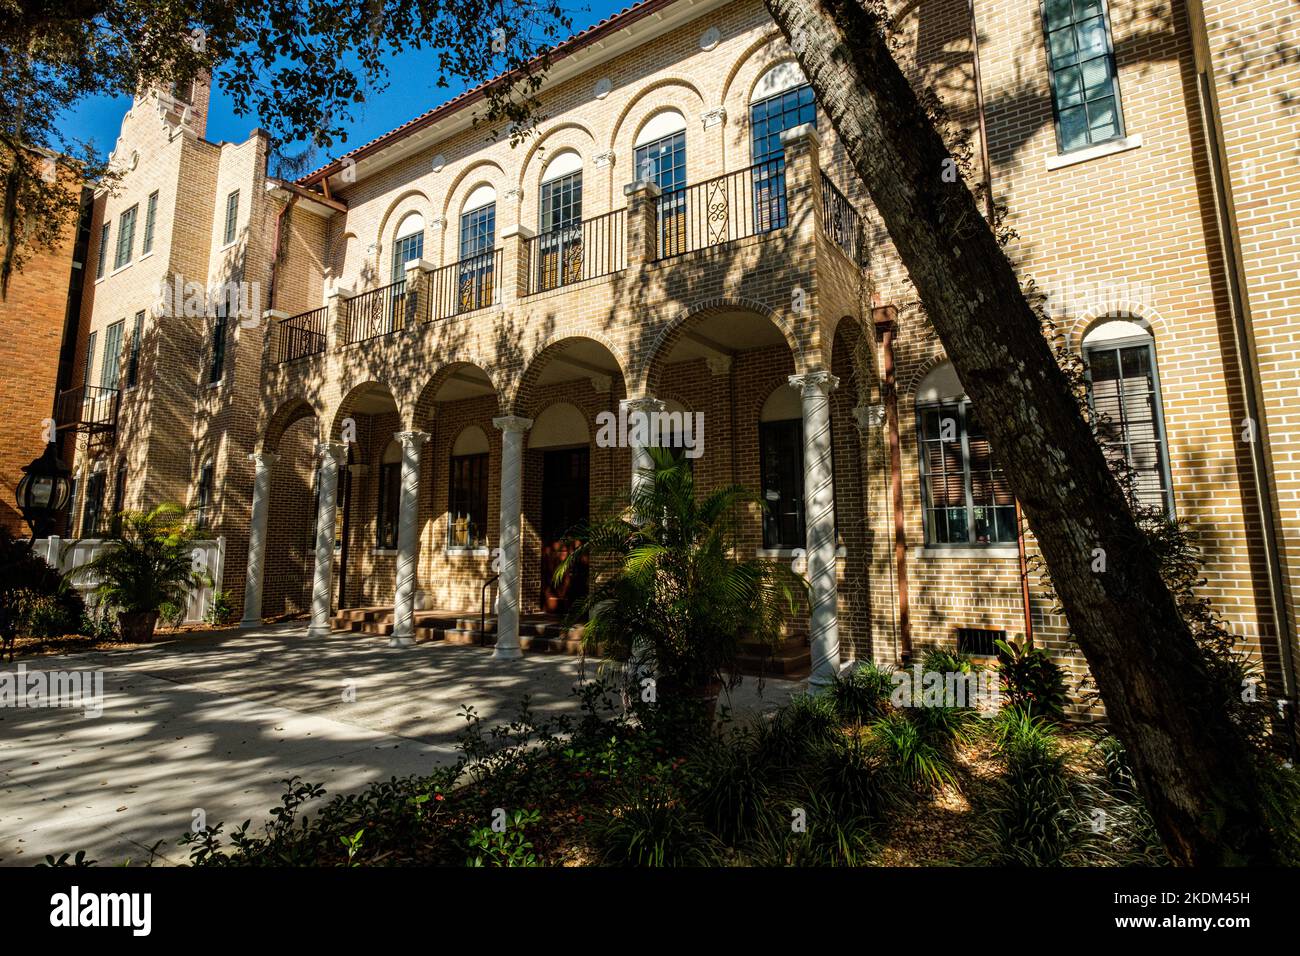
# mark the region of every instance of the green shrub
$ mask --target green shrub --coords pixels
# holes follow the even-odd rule
[[[724,736],[711,735],[698,743],[688,755],[685,796],[706,827],[726,843],[733,845],[742,841],[757,824],[765,806],[771,799],[770,785],[773,781],[773,768],[765,765],[755,732],[749,727],[733,730]]]
[[[469,844],[471,854],[466,863],[468,867],[535,867],[539,865],[532,843],[526,837],[525,828],[537,823],[540,818],[540,812],[535,810],[515,810],[500,829],[490,826],[479,828],[472,832]]]
[[[874,746],[900,785],[918,791],[934,791],[945,785],[956,783],[956,777],[948,754],[929,740],[918,722],[901,711],[873,723],[869,729]]]
[[[1042,648],[1037,648],[1011,641],[997,640],[999,671],[1006,705],[1054,720],[1063,719],[1067,692],[1064,672]]]
[[[994,729],[998,755],[1005,763],[1005,773],[992,782],[983,815],[975,828],[973,848],[978,862],[1014,866],[1059,866],[1079,862],[1087,840],[1074,787],[1069,776],[1055,726],[1040,716],[1023,708],[1013,707],[1002,710]]]
[[[843,817],[862,817],[878,824],[907,802],[899,786],[899,780],[873,740],[867,734],[847,734],[820,746],[814,756],[812,778],[816,785],[816,792]]]
[[[52,594],[30,594],[23,600],[21,631],[31,636],[45,638],[53,638],[78,633],[85,613],[85,604],[79,592],[74,588],[65,584]]]
[[[755,866],[788,866],[803,867],[862,866],[871,864],[879,849],[873,834],[877,823],[866,815],[844,811],[809,785],[799,794],[774,806],[764,817],[763,823],[753,839],[744,849],[743,861]]]
[[[709,866],[720,862],[721,847],[699,816],[690,809],[668,788],[654,783],[625,789],[615,795],[607,809],[592,820],[588,828],[589,839],[601,862],[607,865],[656,867]]]
[[[828,693],[841,720],[863,723],[885,715],[890,710],[890,698],[893,685],[892,669],[877,667],[874,663],[868,662],[834,677]]]
[[[212,605],[208,609],[205,615],[205,622],[214,626],[220,626],[229,623],[233,615],[233,609],[226,591],[219,590],[214,593]]]

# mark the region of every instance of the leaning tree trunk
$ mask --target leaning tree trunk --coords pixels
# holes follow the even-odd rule
[[[1075,637],[1091,668],[1112,724],[1129,751],[1140,788],[1171,859],[1180,864],[1265,863],[1274,858],[1261,793],[1249,746],[1218,702],[1207,667],[1160,574],[1158,560],[1137,525],[1020,286],[1017,276],[967,187],[942,176],[951,154],[889,50],[880,15],[856,0],[764,0],[788,40],[881,216],[982,424],[1033,529]],[[1098,554],[1104,554],[1103,572],[1092,570]]]

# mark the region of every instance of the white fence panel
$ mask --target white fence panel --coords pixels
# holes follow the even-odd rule
[[[196,541],[193,546],[197,552],[196,562],[213,583],[191,590],[187,604],[185,622],[190,623],[202,622],[213,604],[216,592],[221,590],[224,570],[225,540],[224,536],[214,539]],[[52,537],[36,540],[33,545],[35,552],[43,557],[50,565],[66,575],[90,562],[100,551],[113,546],[112,540],[94,539],[65,539]],[[82,594],[89,606],[93,606],[96,600],[92,592],[97,582],[87,574],[74,579],[74,585]]]

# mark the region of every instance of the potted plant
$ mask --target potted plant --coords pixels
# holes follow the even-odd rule
[[[795,612],[797,595],[807,592],[805,582],[784,563],[738,557],[735,546],[738,507],[758,497],[736,485],[697,498],[691,469],[666,451],[651,449],[652,465],[628,505],[579,530],[574,546],[554,574],[559,581],[576,562],[589,558],[594,580],[589,594],[576,608],[574,618],[587,618],[583,636],[584,649],[627,661],[629,675],[655,674],[656,696],[701,701],[711,713],[722,686],[733,687],[739,680],[737,661],[742,640],[777,644],[784,622]]]
[[[99,553],[77,572],[95,582],[95,591],[104,607],[116,608],[121,638],[125,641],[146,642],[152,638],[161,607],[167,604],[184,606],[192,589],[206,583],[208,579],[193,566],[194,531],[184,520],[184,511],[179,505],[163,504],[148,512],[126,511],[117,517],[113,536]]]

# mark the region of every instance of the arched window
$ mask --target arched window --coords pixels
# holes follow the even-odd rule
[[[470,426],[460,433],[453,446],[450,463],[448,519],[448,548],[487,548],[488,482],[489,445],[487,435],[478,426]]]
[[[540,186],[539,213],[539,291],[549,290],[578,280],[582,277],[583,254],[582,227],[582,159],[576,152],[569,150],[560,153],[551,160],[545,169]]]
[[[396,550],[398,541],[398,524],[400,513],[401,469],[401,448],[397,440],[392,440],[386,446],[381,459],[378,476],[377,535],[376,548],[383,550]]]
[[[805,534],[803,492],[803,443],[801,398],[797,389],[789,385],[781,385],[770,394],[762,407],[759,418],[760,471],[761,491],[764,503],[763,520],[763,546],[767,549],[792,549],[805,547]]]
[[[405,275],[405,264],[410,261],[422,258],[423,254],[424,222],[421,215],[415,211],[403,217],[394,234],[392,249],[390,272],[390,281],[395,283],[403,280]]]
[[[816,107],[812,89],[797,63],[789,61],[775,65],[763,75],[752,92],[750,108],[752,162],[754,166],[755,220],[760,232],[783,227],[787,220],[784,174],[784,155],[781,134],[786,130],[808,123],[816,124]]]
[[[495,208],[496,194],[493,186],[485,184],[476,188],[466,200],[460,217],[459,240],[459,255],[460,263],[457,299],[457,312],[466,312],[489,305],[494,301],[494,286]]]
[[[1017,541],[1015,501],[1001,469],[994,460],[989,442],[951,364],[946,362],[933,369],[921,383],[916,396],[919,454],[922,482],[926,544],[932,546],[996,545]]]
[[[665,110],[652,117],[640,131],[634,145],[634,174],[637,179],[655,182],[661,189],[665,197],[658,205],[660,258],[673,255],[684,250],[686,220],[685,211],[686,161],[685,118],[677,110]]]
[[[1134,482],[1134,491],[1140,505],[1158,509],[1172,517],[1174,507],[1154,343],[1147,326],[1131,320],[1110,319],[1094,327],[1084,338],[1083,350],[1089,378],[1089,395],[1092,408],[1099,417],[1098,438],[1109,460],[1125,462]]]

